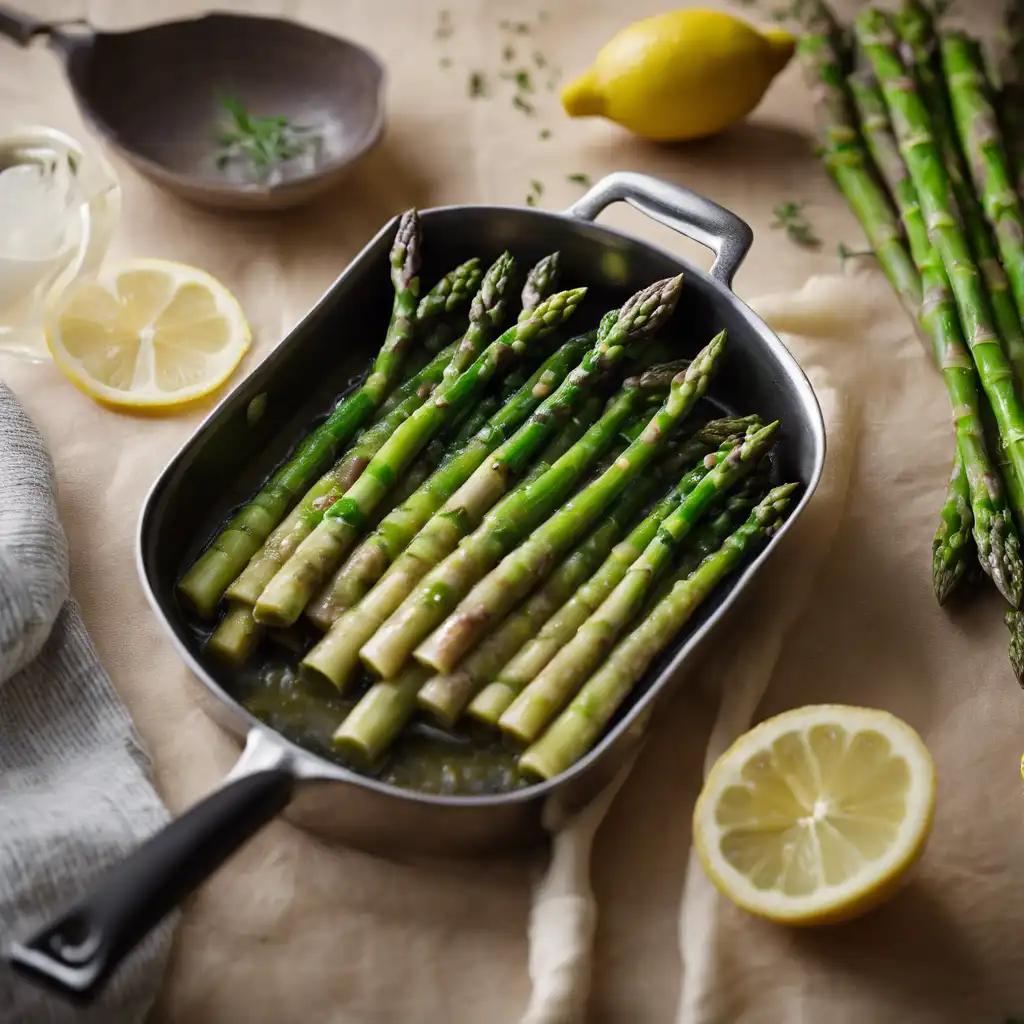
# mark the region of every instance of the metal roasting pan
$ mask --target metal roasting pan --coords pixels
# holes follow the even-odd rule
[[[619,171],[601,180],[564,213],[494,206],[445,207],[422,211],[425,283],[474,254],[487,261],[507,247],[525,267],[551,251],[560,250],[563,282],[591,286],[574,320],[587,325],[643,285],[683,271],[685,287],[670,328],[690,356],[722,328],[728,329],[728,358],[711,391],[728,407],[780,419],[779,474],[804,485],[783,529],[709,598],[679,639],[635,690],[595,749],[560,778],[502,795],[457,797],[419,794],[360,776],[290,742],[257,720],[229,694],[226,677],[204,659],[196,630],[174,600],[177,577],[236,504],[248,497],[317,416],[323,416],[350,381],[364,370],[383,334],[391,304],[388,256],[396,221],[386,224],[289,335],[209,416],[156,480],[142,510],[137,549],[139,576],[154,611],[198,682],[197,690],[208,713],[243,744],[241,756],[221,786],[129,857],[76,906],[8,954],[15,967],[38,982],[85,1001],[96,994],[124,956],[249,837],[278,814],[324,838],[392,856],[477,854],[536,841],[544,834],[542,816],[579,807],[608,782],[636,747],[656,705],[673,691],[811,498],[822,471],[826,441],[820,408],[805,375],[772,331],[731,291],[731,279],[752,243],[751,229],[734,214],[689,190],[640,174]],[[711,272],[705,272],[667,251],[593,222],[606,207],[619,201],[715,251]],[[250,402],[265,394],[264,414],[256,420]]]

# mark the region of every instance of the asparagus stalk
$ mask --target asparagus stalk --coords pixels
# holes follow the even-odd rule
[[[809,23],[807,33],[799,41],[797,51],[809,89],[816,98],[821,143],[827,167],[861,225],[879,264],[911,318],[916,321],[922,298],[919,276],[902,241],[899,224],[888,198],[870,170],[870,165],[858,132],[856,118],[845,84],[843,56],[837,48],[835,26],[827,16],[823,5],[816,5],[816,13],[821,15]]]
[[[446,584],[461,587],[466,595],[450,615],[416,648],[415,655],[418,661],[439,672],[451,672],[460,659],[534,587],[538,579],[569,550],[576,536],[585,531],[663,449],[670,435],[699,397],[705,393],[725,344],[724,331],[710,346],[706,358],[699,358],[683,373],[676,376],[668,399],[640,435],[599,478],[575,495],[512,551],[506,545],[503,560],[491,571],[473,564],[470,574],[451,572]],[[506,529],[515,529],[522,538],[526,532],[519,523],[531,513],[528,506],[521,511],[510,509]]]
[[[795,485],[790,484],[774,489],[755,509],[747,521],[725,541],[721,549],[705,559],[689,578],[678,583],[649,616],[621,640],[598,670],[583,686],[569,705],[541,737],[519,759],[520,772],[542,779],[550,779],[566,770],[589,751],[620,706],[657,656],[664,650],[723,578],[734,570],[755,544],[776,531]]]
[[[472,587],[533,529],[543,522],[567,495],[578,474],[579,457],[570,451],[553,468],[495,514],[489,514],[479,528],[425,578],[360,652],[365,664],[385,678],[397,672],[403,663],[456,606]],[[570,504],[581,530],[585,530],[591,521],[635,479],[667,443],[671,433],[706,390],[725,349],[724,331],[699,353],[685,373],[674,378],[670,394],[643,434],[624,451],[614,465]],[[449,671],[456,662],[447,653],[457,648],[467,650],[456,638],[466,630],[470,620],[460,616],[452,626],[452,642],[439,649],[430,643],[417,650],[417,659],[439,671]],[[557,516],[557,529],[538,531],[547,544],[554,544],[556,532],[565,530],[567,515]],[[581,441],[576,447],[587,451]]]
[[[394,306],[388,331],[372,370],[361,388],[342,401],[328,419],[308,436],[285,466],[276,472],[258,494],[238,512],[179,581],[178,596],[204,618],[212,617],[225,590],[288,510],[289,506],[311,483],[340,448],[370,418],[397,380],[403,357],[412,340],[419,285],[421,235],[418,215],[413,209],[402,216],[391,252],[391,274],[395,292]]]
[[[337,619],[324,643],[316,652],[320,656],[316,668],[342,688],[358,663],[359,648],[398,607],[428,571],[454,549],[461,539],[477,527],[484,515],[522,474],[540,449],[557,437],[578,404],[588,396],[591,389],[668,319],[675,307],[682,286],[681,276],[654,284],[633,296],[621,309],[602,318],[596,343],[552,395],[537,408],[519,430],[487,459],[432,518],[360,603],[344,613],[344,634],[337,627]]]
[[[616,640],[635,618],[659,579],[667,569],[680,545],[715,501],[753,468],[774,442],[778,424],[772,423],[734,447],[665,520],[648,546],[598,608],[582,625],[572,638],[518,696],[500,718],[499,726],[506,737],[524,747],[536,739],[600,663]]]
[[[1000,118],[1004,136],[1013,168],[1018,195],[1024,197],[1024,2],[1020,0],[1009,0],[1004,6],[1003,40],[1004,46],[1000,61],[1001,90],[999,98]]]
[[[585,293],[585,288],[555,294],[494,342],[459,376],[440,385],[429,403],[421,407],[387,440],[352,489],[330,507],[321,522],[263,592],[255,607],[255,619],[266,624],[289,625],[297,619],[307,603],[366,528],[368,515],[427,440],[452,412],[475,400],[483,388],[509,359],[516,358],[571,315]]]
[[[344,609],[354,606],[368,591],[435,513],[502,442],[506,439],[567,375],[593,341],[593,335],[585,335],[569,341],[553,353],[494,416],[467,443],[464,448],[380,523],[338,570],[306,614],[325,631]]]
[[[971,547],[971,529],[973,522],[970,488],[963,461],[958,448],[947,490],[946,497],[940,512],[940,524],[933,542],[932,576],[935,593],[940,605],[946,602],[963,576],[967,562],[964,552],[969,552]]]
[[[588,537],[561,562],[541,588],[495,630],[450,673],[437,675],[426,684],[418,695],[419,705],[448,727],[454,725],[467,703],[508,661],[574,593],[599,566],[640,509],[649,501],[668,475],[710,453],[715,439],[727,444],[734,441],[754,418],[713,421],[700,430],[653,474],[644,478],[622,495]],[[665,516],[678,499],[676,488],[695,485],[700,480],[689,473],[662,501]],[[708,471],[701,461],[699,468],[703,474]]]
[[[1024,309],[1024,215],[1007,158],[1003,150],[996,113],[989,97],[989,88],[983,65],[971,42],[962,33],[948,32],[941,39],[942,59],[958,133],[966,154],[976,190],[981,198],[986,216],[994,231],[1002,262],[1019,312]]]
[[[867,10],[857,20],[857,30],[862,46],[876,73],[891,113],[899,146],[912,179],[927,226],[929,239],[939,256],[950,281],[967,341],[1018,483],[1024,483],[1024,413],[1014,389],[1013,372],[994,330],[985,292],[964,235],[949,208],[950,183],[930,131],[928,115],[893,46],[896,38],[884,13]],[[978,519],[981,502],[974,501],[975,535],[982,560],[1007,599],[1015,606],[1020,601],[1021,579],[1018,543],[1008,520],[1000,528],[1001,537],[1013,537],[1012,547],[1006,542],[1005,551],[1016,565],[1006,565],[996,537],[989,552],[981,548],[988,524]],[[986,490],[997,500],[1002,497],[994,472],[986,480],[975,480],[971,488],[972,498]],[[964,446],[965,434],[957,432],[969,479],[977,468]],[[966,380],[966,366],[955,368],[961,379]],[[980,428],[976,439],[981,442]]]
[[[1016,609],[1008,609],[1005,614],[1005,622],[1010,632],[1009,657],[1015,676],[1019,684],[1024,686],[1024,613]]]
[[[301,669],[306,675],[326,680],[343,691],[359,667],[359,649],[398,606],[414,584],[409,581],[410,571],[406,552],[397,559],[378,582],[357,605],[342,614],[324,637],[303,659]],[[602,401],[597,395],[589,397],[546,447],[531,470],[524,475],[517,488],[523,488],[543,473],[579,440],[601,413]],[[413,568],[418,567],[421,561],[415,556],[411,556]]]
[[[950,181],[954,200],[987,290],[997,329],[1015,371],[1018,383],[1024,380],[1024,332],[1015,302],[981,206],[974,191],[955,125],[938,51],[938,41],[931,12],[918,0],[904,0],[896,24],[908,62],[913,68],[922,100],[927,108]],[[891,132],[886,111],[886,130]]]
[[[528,273],[521,295],[522,308],[524,312],[531,311],[537,307],[545,298],[554,293],[560,274],[560,255],[557,251],[541,259]]]
[[[870,147],[886,179],[890,180],[915,263],[920,270],[925,296],[919,317],[933,344],[950,399],[972,510],[969,520],[960,520],[960,530],[973,528],[980,563],[1011,603],[1019,602],[1024,567],[998,474],[986,448],[981,411],[983,402],[970,356],[966,350],[947,272],[929,236],[916,189],[893,138],[883,99],[873,78],[863,74],[851,79],[852,91],[862,112]],[[947,533],[945,519],[933,550],[933,579],[940,604],[946,599],[956,581],[962,576],[971,547],[961,542],[962,532]]]

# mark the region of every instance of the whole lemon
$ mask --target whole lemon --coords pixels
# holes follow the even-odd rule
[[[563,89],[562,104],[570,117],[601,115],[644,137],[660,141],[688,140],[714,134],[745,117],[756,107],[776,74],[785,66],[794,52],[795,38],[781,29],[762,32],[723,12],[693,9],[662,14],[636,22],[618,34],[601,49],[591,69]]]

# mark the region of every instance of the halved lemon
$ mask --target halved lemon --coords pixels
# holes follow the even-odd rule
[[[795,925],[826,924],[859,915],[889,897],[924,849],[933,816],[937,788],[934,762],[919,735],[909,725],[885,711],[840,705],[818,705],[796,709],[770,718],[739,738],[715,763],[698,798],[694,814],[694,841],[703,868],[719,890],[744,910],[777,922]]]
[[[97,401],[130,409],[161,409],[188,403],[217,389],[233,372],[250,346],[252,333],[239,303],[221,283],[200,269],[160,259],[135,259],[106,265],[98,276],[71,289],[47,315],[47,341],[57,367],[78,387]]]

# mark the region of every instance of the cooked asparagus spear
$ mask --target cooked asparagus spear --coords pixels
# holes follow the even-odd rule
[[[857,20],[858,37],[882,87],[903,156],[915,188],[931,242],[939,256],[951,284],[966,338],[1018,482],[1024,482],[1024,413],[1014,389],[1012,369],[994,330],[986,295],[963,232],[949,208],[950,183],[930,131],[928,114],[894,47],[897,40],[884,13],[868,9]],[[1016,567],[1003,565],[1004,551],[998,549],[999,538],[993,538],[990,551],[983,550],[983,539],[991,525],[978,517],[982,506],[975,500],[975,534],[982,560],[1009,601],[1016,607],[1021,595],[1019,546],[1008,518],[1001,530],[1001,538],[1013,537],[1013,551],[1007,543],[1005,552],[1013,557]],[[995,474],[989,471],[986,478],[971,486],[972,499],[984,489],[998,499],[1002,497]],[[964,446],[965,435],[958,435],[969,479],[976,469]],[[966,366],[954,366],[959,380],[966,380]],[[975,403],[967,420],[974,420],[978,408]],[[981,441],[980,425],[971,433]]]
[[[541,259],[528,273],[521,295],[522,308],[524,312],[531,311],[550,295],[554,293],[559,278],[560,270],[559,264],[560,256],[557,251]]]
[[[592,747],[616,711],[656,657],[667,647],[704,600],[725,576],[734,570],[754,545],[777,530],[795,484],[774,488],[755,509],[747,521],[725,541],[721,549],[705,559],[689,578],[678,583],[649,616],[621,640],[598,670],[583,686],[570,704],[539,739],[519,759],[520,771],[547,780],[566,770]]]
[[[916,321],[922,298],[919,276],[902,241],[900,227],[888,198],[870,170],[869,160],[861,142],[851,101],[845,86],[844,60],[836,45],[837,32],[823,5],[814,5],[815,16],[809,23],[797,50],[808,86],[816,100],[821,140],[826,166],[858,219],[882,270],[886,275],[911,318]]]
[[[482,639],[488,629],[501,622],[517,602],[528,594],[550,566],[567,553],[578,533],[586,531],[610,504],[631,484],[664,446],[668,437],[700,395],[704,394],[716,367],[725,338],[723,331],[704,359],[699,358],[683,373],[674,378],[672,393],[645,430],[599,478],[575,495],[512,550],[505,546],[505,555],[492,571],[472,565],[471,578],[452,571],[446,583],[462,587],[466,595],[448,617],[415,649],[416,660],[439,672],[451,672],[460,659]],[[509,509],[507,529],[515,528],[523,536],[518,516],[529,516],[528,507],[521,511]]]
[[[932,15],[920,0],[905,0],[896,19],[896,26],[916,79],[921,97],[928,111],[932,126],[950,181],[955,206],[959,213],[979,270],[984,280],[997,328],[1019,382],[1024,381],[1024,329],[983,210],[971,184],[970,175],[955,125],[938,50],[939,46]]]
[[[734,447],[663,522],[656,535],[595,612],[582,625],[572,638],[516,698],[499,720],[499,726],[505,735],[520,745],[528,745],[536,739],[600,663],[613,644],[635,618],[660,577],[666,572],[679,546],[718,497],[751,471],[774,442],[778,424],[772,423]]]
[[[945,603],[963,576],[966,565],[965,551],[969,552],[971,548],[971,531],[973,516],[968,478],[958,449],[944,502],[940,514],[940,524],[933,542],[933,557],[932,574],[934,591],[940,605]]]
[[[553,394],[534,411],[524,425],[486,460],[425,526],[365,597],[335,621],[326,639],[312,652],[319,657],[314,668],[343,688],[357,666],[359,649],[397,608],[428,571],[454,549],[461,539],[477,527],[485,513],[504,495],[513,481],[520,478],[541,448],[557,441],[578,404],[587,399],[592,388],[671,315],[681,290],[681,277],[654,284],[635,295],[619,310],[604,315],[595,344]]]
[[[403,663],[455,607],[469,589],[529,533],[544,521],[566,497],[578,476],[577,466],[587,449],[581,440],[579,456],[573,450],[515,499],[487,516],[475,532],[427,576],[360,652],[365,663],[385,679],[398,671]],[[659,454],[671,433],[706,390],[725,350],[724,331],[699,353],[685,373],[676,377],[669,395],[642,435],[630,445],[600,479],[582,492],[574,506],[583,530]],[[429,644],[417,651],[417,658],[437,670],[449,671],[455,662]],[[544,541],[554,540],[550,531],[542,531]],[[457,634],[469,620],[460,618]],[[563,530],[564,517],[559,516],[558,527]]]
[[[311,483],[340,448],[369,419],[396,382],[405,352],[412,341],[418,294],[421,238],[418,214],[413,209],[402,216],[390,256],[395,298],[390,325],[372,371],[361,388],[342,401],[328,419],[308,436],[285,466],[235,515],[178,583],[178,595],[203,617],[211,618],[226,588],[285,514],[289,506]]]
[[[366,517],[421,447],[452,412],[474,400],[505,363],[529,348],[571,316],[587,290],[575,289],[552,296],[494,342],[459,376],[439,385],[431,401],[420,407],[385,443],[354,486],[329,508],[322,521],[267,587],[254,608],[258,623],[288,625],[296,620],[312,596],[366,528]]]
[[[464,448],[432,476],[405,502],[388,515],[348,558],[307,611],[307,615],[326,631],[342,611],[353,606],[363,597],[432,516],[502,442],[506,439],[567,375],[593,341],[592,334],[572,339],[555,351],[511,398],[467,443]]]
[[[989,87],[981,59],[968,39],[960,32],[946,32],[941,39],[941,54],[955,121],[977,192],[981,198],[987,219],[994,229],[1002,262],[1019,312],[1024,310],[1024,215],[1007,158],[1004,152],[995,110],[989,97]]]
[[[1015,676],[1019,684],[1024,686],[1024,613],[1016,609],[1009,609],[1005,614],[1005,622],[1010,632],[1009,657]]]
[[[925,296],[920,319],[932,341],[949,395],[973,509],[968,522],[961,519],[961,529],[973,526],[978,556],[983,567],[1011,603],[1019,600],[1024,568],[1020,561],[1019,547],[997,471],[986,448],[981,412],[983,400],[964,341],[946,270],[929,237],[916,190],[894,141],[878,86],[869,75],[859,75],[850,82],[855,97],[865,116],[865,132],[883,174],[891,183],[915,263],[921,273]],[[962,574],[972,548],[962,542],[962,533],[947,533],[941,526],[933,554],[933,581],[941,604]],[[905,169],[901,177],[896,164]]]
[[[726,443],[735,441],[755,418],[713,421],[702,428],[653,474],[644,477],[621,497],[586,539],[558,565],[541,588],[495,630],[450,673],[437,675],[426,684],[418,695],[418,703],[448,727],[454,725],[467,703],[509,660],[575,592],[600,565],[633,518],[673,473],[710,453],[716,440]],[[702,461],[696,479],[689,472],[655,508],[666,515],[678,501],[677,488],[693,487],[707,470]]]

